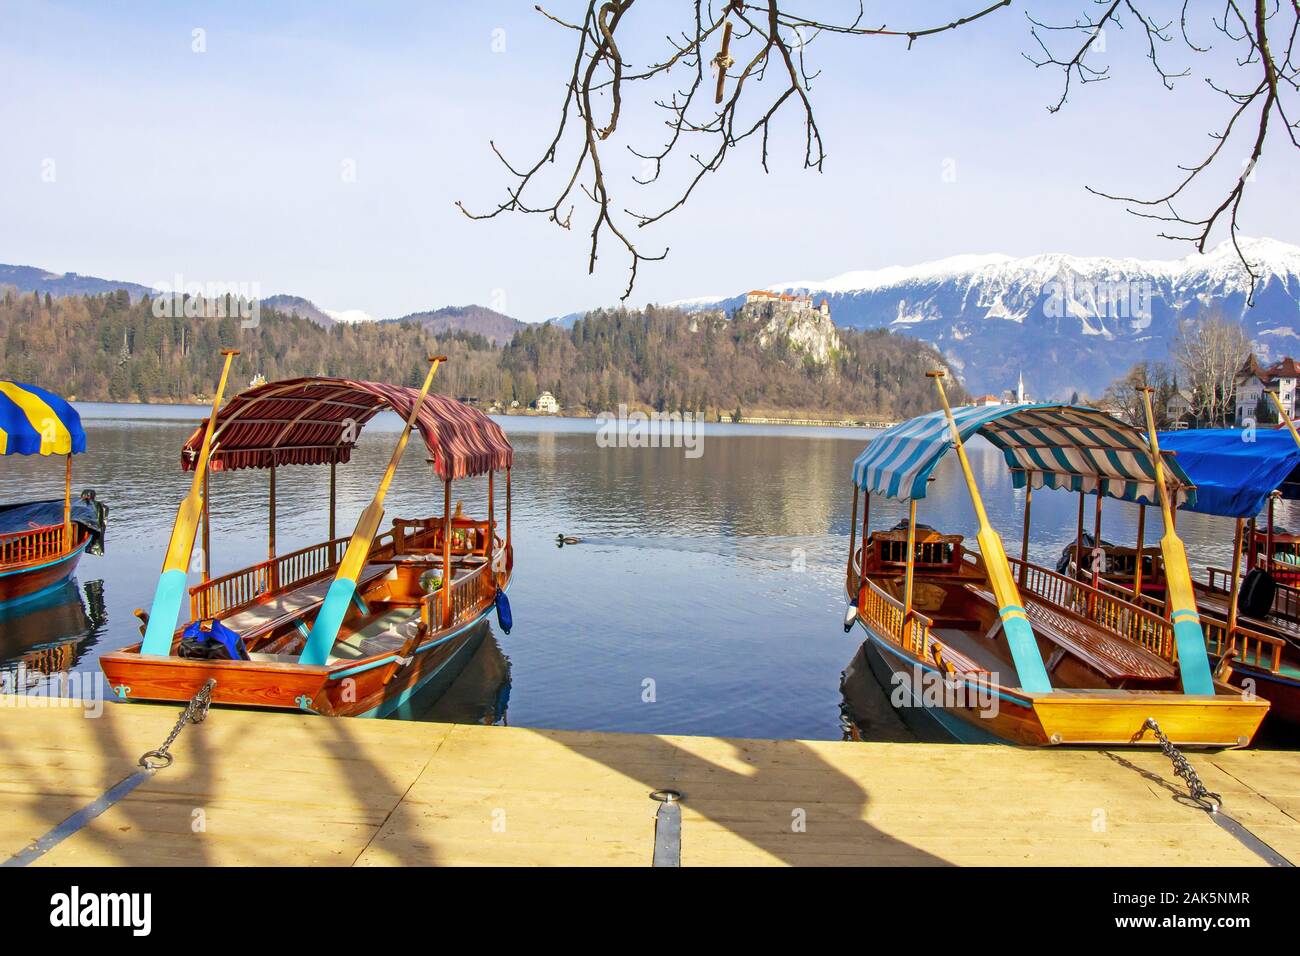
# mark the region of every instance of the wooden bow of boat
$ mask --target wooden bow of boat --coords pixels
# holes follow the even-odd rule
[[[949,735],[964,741],[1005,741],[1023,744],[1158,745],[1146,728],[1150,718],[1179,746],[1234,747],[1248,745],[1268,710],[1268,702],[1227,684],[1228,666],[1211,675],[1206,662],[1205,636],[1194,609],[1184,606],[1191,585],[1178,589],[1173,620],[1115,592],[1113,583],[1057,573],[1028,561],[1029,501],[1035,487],[1062,488],[1141,503],[1160,501],[1166,519],[1161,561],[1167,570],[1187,567],[1169,517],[1175,501],[1194,500],[1194,488],[1177,464],[1162,465],[1159,449],[1137,430],[1096,409],[1055,403],[1021,406],[947,408],[902,424],[877,436],[854,463],[854,526],[845,582],[854,617],[867,633],[866,659],[906,722],[938,723]],[[962,443],[977,433],[997,446],[1026,496],[1021,558],[1009,559],[984,514]],[[927,495],[931,472],[950,449],[956,449],[980,525],[979,554],[968,553],[959,538],[916,525],[916,503]],[[871,533],[869,519],[873,494],[909,503],[908,527]],[[860,548],[857,543],[857,499],[864,498]],[[1027,661],[1032,681],[1020,669]]]
[[[1221,680],[1210,695],[1183,695],[1179,684],[1173,628],[1167,620],[1108,593],[1038,565],[1010,558],[1036,644],[1051,678],[1051,692],[1030,692],[1021,687],[982,559],[963,550],[959,535],[918,534],[912,613],[905,614],[897,532],[878,532],[868,537],[866,567],[858,550],[846,581],[850,597],[856,595],[857,621],[867,632],[868,662],[897,705],[941,726],[948,735],[966,742],[1004,741],[1030,745],[1157,745],[1154,737],[1141,731],[1147,718],[1154,718],[1169,737],[1186,746],[1235,747],[1249,743],[1268,709],[1267,701],[1247,699]]]

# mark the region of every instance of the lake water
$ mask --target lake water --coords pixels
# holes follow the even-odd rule
[[[845,734],[840,677],[860,645],[860,632],[843,633],[843,582],[851,512],[850,464],[874,433],[855,429],[706,425],[698,458],[679,448],[604,448],[592,420],[507,417],[500,420],[517,452],[513,475],[516,566],[510,593],[515,625],[508,637],[491,628],[456,684],[420,716],[537,727],[783,738],[839,738]],[[89,449],[74,460],[74,490],[92,486],[111,508],[106,557],[83,557],[74,587],[0,620],[0,662],[13,671],[21,660],[30,678],[39,659],[95,673],[99,654],[139,640],[133,608],[148,607],[178,503],[190,486],[179,465],[179,450],[205,408],[82,404]],[[211,478],[213,575],[265,559],[267,474],[242,471]],[[328,525],[328,468],[283,467],[277,472],[278,546],[282,553],[325,539]],[[351,464],[339,468],[338,534],[347,534],[372,495],[402,423],[384,413],[363,431]],[[1000,454],[978,440],[970,451],[991,518],[1012,554],[1019,554],[1023,493],[1013,491]],[[1077,496],[1042,490],[1035,496],[1030,558],[1050,566],[1074,536]],[[441,511],[441,489],[416,443],[409,448],[387,500],[387,518],[424,516]],[[930,496],[918,506],[918,520],[946,531],[974,535],[976,521],[952,455],[940,465]],[[63,496],[63,467],[58,459],[0,458],[0,503]],[[1232,528],[1228,521],[1183,513],[1178,526],[1196,570],[1229,562]],[[852,706],[863,736],[884,739],[908,739],[875,688]],[[1103,537],[1131,545],[1136,533],[1136,507],[1106,501]],[[485,512],[486,478],[452,487],[469,512]],[[873,502],[872,527],[891,525],[906,516],[898,504]],[[1284,502],[1277,521],[1295,527],[1292,504]],[[1158,538],[1159,515],[1148,512],[1148,541]],[[557,532],[580,537],[581,544],[556,547]]]

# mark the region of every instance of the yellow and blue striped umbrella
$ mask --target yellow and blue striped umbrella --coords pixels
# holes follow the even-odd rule
[[[86,438],[79,415],[66,400],[48,391],[29,384],[0,380],[0,456],[19,454],[61,455],[83,453],[86,449]]]

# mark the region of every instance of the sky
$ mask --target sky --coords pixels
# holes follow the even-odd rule
[[[586,273],[592,205],[578,201],[567,233],[537,215],[471,222],[453,204],[489,209],[511,182],[488,142],[520,166],[534,161],[553,135],[573,54],[572,35],[521,2],[402,2],[46,3],[0,1],[0,261],[144,283],[218,282],[307,297],[322,307],[392,317],[448,305],[482,304],[531,322],[617,302],[627,281],[627,255],[606,237],[594,276]],[[665,262],[643,262],[630,304],[734,293],[760,285],[974,253],[1182,257],[1191,247],[1157,238],[1158,229],[1083,187],[1150,196],[1176,183],[1177,165],[1200,158],[1225,115],[1225,102],[1205,86],[1204,74],[1232,68],[1226,42],[1202,57],[1174,43],[1165,55],[1171,68],[1194,70],[1168,92],[1146,63],[1146,40],[1135,29],[1108,31],[1104,54],[1113,78],[1076,89],[1064,110],[1048,113],[1060,90],[1060,71],[1037,69],[1021,54],[1035,52],[1026,14],[1062,21],[1092,7],[1090,0],[1019,1],[974,24],[907,46],[901,39],[820,36],[806,46],[808,62],[821,70],[810,91],[828,154],[822,173],[802,169],[802,118],[789,109],[773,123],[768,174],[762,172],[756,141],[739,146],[682,210],[637,237],[647,253],[669,250]],[[605,148],[618,208],[654,209],[691,173],[686,151],[657,188],[631,182],[642,166],[626,149],[651,150],[666,133],[646,91],[630,91],[618,133]],[[1256,171],[1242,216],[1244,233],[1300,243],[1300,154],[1275,142]],[[686,27],[691,3],[659,0],[633,8],[623,29],[625,59],[638,64],[663,54],[666,33]],[[946,22],[986,2],[867,3],[868,21],[896,26]],[[806,0],[802,8],[828,17],[857,4]],[[581,17],[577,0],[550,0],[546,8],[560,17]],[[754,109],[778,93],[773,79],[752,87]],[[1219,175],[1218,190],[1240,167],[1244,140]],[[1221,193],[1208,192],[1185,208],[1198,212]],[[1219,41],[1202,18],[1198,39]]]

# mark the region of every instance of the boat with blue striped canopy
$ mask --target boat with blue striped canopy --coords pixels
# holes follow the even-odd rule
[[[69,581],[87,548],[102,552],[105,508],[96,502],[94,492],[86,490],[78,500],[72,498],[72,456],[86,452],[87,440],[78,412],[62,397],[32,384],[0,380],[0,457],[18,455],[63,456],[65,484],[63,498],[0,504],[0,608],[35,599]]]
[[[899,424],[875,437],[852,465],[853,511],[845,588],[851,605],[844,626],[863,628],[865,659],[906,722],[939,726],[945,734],[963,742],[1006,742],[1029,745],[1156,745],[1146,721],[1152,718],[1171,741],[1183,746],[1247,746],[1267,711],[1267,702],[1247,698],[1211,672],[1202,633],[1193,613],[1169,619],[1121,598],[1076,575],[1065,575],[1028,561],[1028,531],[1033,492],[1047,488],[1112,499],[1151,505],[1164,496],[1170,504],[1195,501],[1196,488],[1174,459],[1157,458],[1146,434],[1095,408],[1058,403],[964,407],[944,409]],[[977,435],[997,448],[1026,502],[1020,558],[1008,558],[987,517],[963,446]],[[978,551],[968,550],[964,537],[917,524],[917,509],[932,492],[935,469],[956,450],[981,527]],[[891,529],[870,529],[871,502],[882,498],[907,504],[909,518]]]

